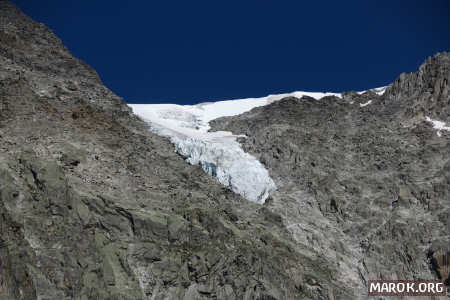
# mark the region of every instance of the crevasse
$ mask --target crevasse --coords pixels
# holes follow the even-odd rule
[[[276,187],[268,172],[257,159],[242,150],[236,141],[229,140],[225,142],[221,141],[205,141],[189,138],[172,137],[171,140],[175,147],[175,151],[186,157],[187,162],[194,165],[199,164],[209,174],[217,179],[222,184],[228,187],[235,192],[241,195],[250,201],[262,204],[267,198],[270,192],[274,191]]]

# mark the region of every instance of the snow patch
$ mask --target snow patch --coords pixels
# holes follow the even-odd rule
[[[369,90],[379,95],[383,95],[385,92],[388,86],[382,86],[384,87],[380,87],[371,89]]]
[[[450,132],[450,126],[446,126],[445,127],[446,123],[441,121],[431,119],[430,117],[425,117],[426,121],[432,123],[433,127],[433,128],[437,130],[437,134],[439,137],[443,135],[442,134],[441,131],[445,130]]]
[[[374,88],[367,90],[358,92],[358,94],[362,94],[368,91],[370,91],[378,95],[383,95],[386,90],[388,86],[384,86],[382,87]]]
[[[372,100],[367,101],[369,102],[364,103],[360,103],[360,107],[364,107],[372,103]]]

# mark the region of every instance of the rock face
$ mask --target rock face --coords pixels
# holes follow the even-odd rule
[[[447,52],[430,58],[419,68],[418,72],[410,74],[401,74],[399,78],[386,90],[386,99],[390,101],[395,101],[400,102],[407,107],[406,111],[409,117],[413,117],[417,114],[426,114],[430,115],[435,119],[440,119],[443,121],[450,121],[450,93],[449,89],[450,83],[450,56]]]
[[[381,95],[370,92],[360,95],[356,93],[345,93],[342,98],[326,97],[318,101],[311,98],[288,98],[235,117],[217,119],[211,122],[213,129],[230,131],[248,136],[242,142],[243,148],[258,158],[268,169],[278,188],[268,205],[268,209],[282,216],[284,225],[291,231],[296,241],[322,255],[325,261],[338,267],[338,276],[362,295],[369,279],[427,279],[440,278],[449,282],[448,274],[449,264],[447,259],[450,247],[450,132],[445,130],[436,131],[428,117],[450,125],[450,99],[449,95],[450,53],[441,53],[427,60],[416,73],[401,76]]]
[[[326,97],[321,100],[288,98],[242,115],[213,122],[215,127],[246,135],[242,146],[266,165],[279,189],[264,206],[249,202],[225,188],[197,167],[188,164],[176,153],[168,140],[150,132],[147,125],[132,114],[125,102],[103,86],[97,74],[86,64],[74,58],[48,28],[31,20],[9,2],[0,1],[0,299],[186,299],[351,299],[366,298],[365,282],[372,278],[443,278],[448,275],[448,252],[450,231],[450,160],[449,133],[442,130],[440,138],[425,117],[449,123],[448,86],[449,54],[441,54],[427,61],[419,73],[403,76],[388,88],[384,95],[348,93],[342,98]]]
[[[307,256],[303,246],[296,243],[283,225],[281,217],[262,206],[247,201],[222,186],[197,167],[189,165],[176,153],[168,140],[149,132],[148,125],[132,115],[123,100],[104,87],[96,73],[84,63],[74,58],[48,28],[28,18],[8,1],[0,1],[0,299],[278,299],[325,298],[332,293],[336,299],[352,297],[353,293],[335,281],[336,265],[328,266],[323,258]]]

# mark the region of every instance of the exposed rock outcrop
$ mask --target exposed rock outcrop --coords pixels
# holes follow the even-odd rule
[[[124,101],[103,86],[97,74],[84,63],[74,58],[49,29],[27,17],[8,1],[0,1],[0,234],[0,299],[241,299],[299,299],[304,298],[325,299],[331,294],[337,299],[352,298],[354,292],[336,282],[336,265],[330,265],[321,257],[306,256],[304,246],[297,244],[281,222],[281,217],[264,207],[247,201],[222,186],[197,167],[189,165],[176,153],[168,140],[150,133],[147,125],[132,114]]]
[[[402,76],[388,87],[384,95],[345,93],[342,98],[326,97],[318,101],[311,98],[288,98],[235,117],[217,119],[210,123],[213,129],[230,131],[249,137],[241,140],[244,149],[257,157],[268,169],[278,188],[267,208],[280,214],[286,227],[290,229],[297,241],[321,253],[329,264],[334,263],[338,266],[340,277],[363,294],[368,279],[430,279],[442,277],[434,271],[428,253],[446,253],[450,247],[450,161],[449,132],[443,130],[439,136],[424,116],[432,116],[448,122],[449,96],[450,54],[442,53],[427,60],[416,73]]]
[[[443,121],[450,122],[450,104],[449,100],[450,72],[450,54],[445,52],[430,58],[421,66],[417,72],[409,74],[404,73],[392,84],[388,87],[385,93],[385,98],[391,101],[399,101],[405,106],[408,117],[426,114],[432,117]]]

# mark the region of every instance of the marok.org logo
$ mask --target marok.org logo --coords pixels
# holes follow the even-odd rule
[[[446,296],[446,287],[443,281],[429,280],[370,280],[368,283],[368,295],[371,296]]]

